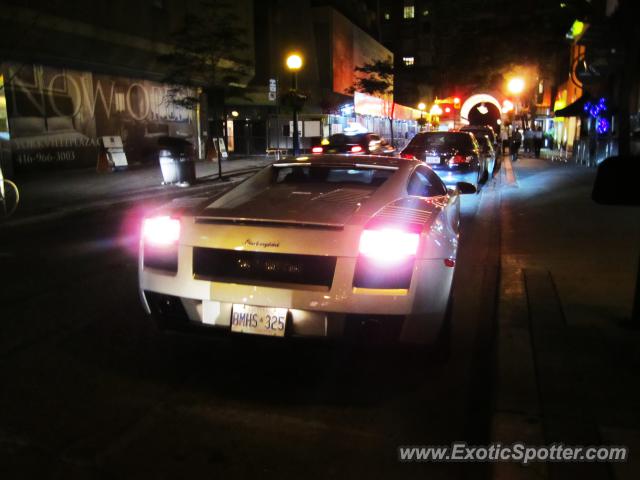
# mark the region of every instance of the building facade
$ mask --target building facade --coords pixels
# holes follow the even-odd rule
[[[77,0],[35,0],[28,3],[7,0],[0,9],[0,26],[3,32],[3,41],[0,45],[0,140],[3,144],[3,170],[19,174],[48,169],[96,166],[101,137],[120,136],[129,162],[143,162],[154,158],[158,139],[163,136],[181,137],[194,142],[201,154],[210,128],[206,102],[193,109],[187,109],[168,101],[168,92],[172,86],[164,83],[168,67],[158,59],[172,51],[174,33],[183,28],[187,13],[199,11],[199,0],[150,0],[135,2],[117,0],[85,2]],[[239,23],[247,30],[246,41],[251,47],[244,55],[253,63],[253,3],[249,0],[239,0],[233,3]],[[194,87],[184,89],[184,95],[196,95]],[[246,84],[254,74],[250,70],[243,80]]]

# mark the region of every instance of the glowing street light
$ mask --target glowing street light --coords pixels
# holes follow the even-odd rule
[[[515,95],[519,95],[523,91],[525,87],[525,83],[523,79],[520,77],[515,77],[511,79],[510,79],[507,85],[507,88],[509,92]]]
[[[426,124],[426,120],[424,118],[424,112],[426,108],[426,104],[422,102],[420,102],[417,107],[420,112],[420,118],[418,123],[420,127],[421,131],[423,129]]]
[[[431,107],[430,112],[430,114],[433,115],[442,115],[443,111],[441,107],[439,105],[435,104]]]
[[[519,102],[519,96],[523,91],[525,87],[525,81],[520,77],[514,77],[509,80],[507,86],[507,90],[515,96],[514,109],[514,118],[516,119],[518,118]],[[522,119],[523,126],[524,128],[524,119]]]
[[[286,59],[286,63],[287,67],[290,71],[295,71],[300,70],[303,64],[303,62],[302,58],[299,54],[295,53],[291,53]]]
[[[297,95],[297,72],[302,68],[303,62],[302,56],[296,53],[290,53],[286,59],[286,65],[288,70],[292,72],[292,91]],[[299,154],[299,136],[297,108],[295,105],[293,108],[293,139],[292,143],[293,155],[296,156]]]

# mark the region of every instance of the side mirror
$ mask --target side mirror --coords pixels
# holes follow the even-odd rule
[[[473,194],[477,191],[475,186],[467,182],[457,182],[456,185],[457,190],[462,194]]]
[[[616,156],[607,158],[600,163],[597,168],[597,172],[592,193],[592,199],[597,203],[607,205],[617,205],[640,206],[640,194],[638,190],[638,179],[640,175],[640,157],[636,156],[620,157],[622,156]]]

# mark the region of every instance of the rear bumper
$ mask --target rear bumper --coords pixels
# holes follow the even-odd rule
[[[356,342],[363,341],[381,344],[393,344],[401,341],[401,334],[406,317],[399,315],[375,315],[327,313],[290,309],[287,316],[285,332],[285,338],[296,338],[319,339],[325,341],[337,341]],[[146,291],[142,293],[144,300],[160,329],[196,335],[219,337],[237,336],[248,337],[260,337],[232,332],[228,322],[211,322],[216,319],[211,317],[209,311],[218,311],[230,319],[233,303],[201,301]],[[276,337],[275,341],[282,340]]]
[[[143,304],[147,312],[155,315],[162,329],[187,330],[217,334],[230,334],[233,304],[286,308],[288,312],[285,333],[287,337],[303,337],[331,339],[376,336],[392,342],[430,343],[434,331],[438,331],[443,320],[450,292],[454,269],[446,266],[442,259],[417,260],[410,287],[406,290],[386,290],[354,288],[351,283],[356,259],[339,258],[332,287],[323,290],[222,283],[194,278],[191,267],[192,247],[181,246],[178,273],[173,275],[140,266],[140,290]]]

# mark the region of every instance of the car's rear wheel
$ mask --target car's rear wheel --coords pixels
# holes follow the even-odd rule
[[[434,332],[432,338],[424,344],[407,347],[405,353],[409,356],[411,361],[433,363],[438,364],[447,362],[451,355],[453,298],[453,294],[450,294],[440,327]]]

